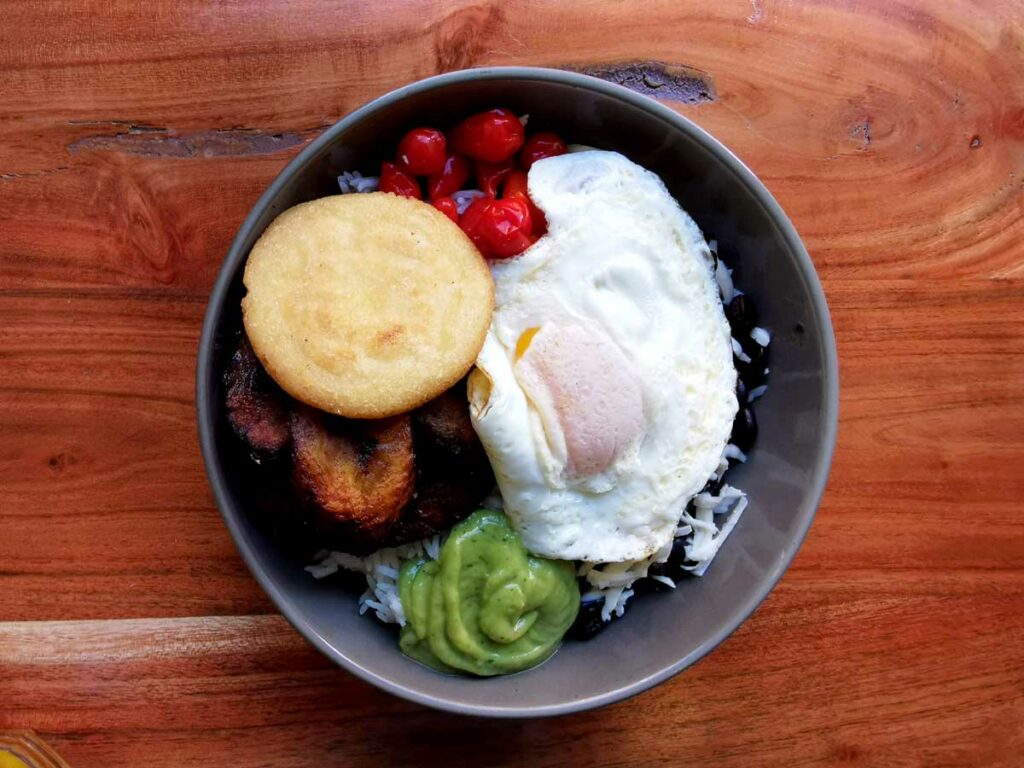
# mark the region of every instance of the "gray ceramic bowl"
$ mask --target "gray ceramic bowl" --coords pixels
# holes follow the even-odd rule
[[[838,406],[838,374],[833,334],[826,303],[809,256],[784,212],[757,178],[728,150],[691,122],[649,98],[587,76],[545,69],[499,68],[456,72],[421,81],[387,94],[345,117],[307,147],[276,179],[245,220],[225,260],[210,299],[200,342],[197,375],[197,410],[202,449],[212,489],[229,530],[253,574],[285,616],[314,645],[343,668],[389,692],[426,705],[462,713],[509,717],[552,715],[605,705],[644,690],[689,666],[720,643],[748,617],[782,576],[809,528],[824,489],[835,442]],[[500,105],[530,115],[530,128],[553,128],[570,141],[619,151],[658,174],[735,269],[736,284],[756,300],[761,323],[773,331],[768,394],[755,406],[761,432],[748,464],[732,471],[728,480],[749,492],[750,507],[704,578],[684,581],[675,591],[635,598],[624,618],[587,643],[567,641],[553,658],[535,670],[504,678],[474,679],[440,675],[407,659],[399,652],[395,630],[356,613],[356,595],[309,577],[302,556],[289,549],[283,536],[257,521],[261,497],[243,452],[225,420],[221,378],[240,322],[241,275],[248,251],[269,223],[291,205],[337,192],[335,177],[344,169],[373,173],[404,131],[421,123],[446,127],[473,111]]]

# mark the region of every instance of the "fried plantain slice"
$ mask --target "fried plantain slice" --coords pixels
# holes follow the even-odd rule
[[[415,498],[402,510],[400,517],[388,536],[387,545],[393,546],[418,540],[447,530],[477,509],[492,487],[481,490],[481,486],[473,487],[449,481],[443,477],[431,476],[428,471],[417,479]]]
[[[358,547],[383,542],[412,497],[415,477],[411,418],[407,415],[371,421],[342,419],[300,404],[293,413],[291,424],[293,443],[293,478],[301,497],[316,510],[321,528],[332,534],[349,534]]]
[[[246,336],[243,332],[239,337],[238,346],[228,365],[224,375],[228,419],[239,438],[246,443],[256,459],[271,458],[279,454],[288,444],[291,437],[287,395],[274,383],[257,358]]]
[[[413,541],[446,530],[475,510],[494,486],[494,478],[489,462],[470,420],[464,380],[412,413],[412,418],[417,472],[414,497],[404,509],[388,540],[390,546]]]
[[[449,469],[452,462],[477,466],[481,461],[486,463],[486,455],[471,422],[466,394],[466,385],[465,379],[412,413],[417,459]]]

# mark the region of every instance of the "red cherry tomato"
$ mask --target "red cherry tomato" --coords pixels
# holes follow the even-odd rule
[[[471,173],[471,165],[467,159],[459,155],[449,155],[445,160],[441,171],[429,177],[427,185],[430,199],[450,196],[455,192],[463,188]]]
[[[488,257],[492,255],[488,244],[484,239],[480,230],[480,222],[494,200],[484,197],[475,199],[466,209],[461,216],[459,222],[460,226],[484,257]]]
[[[379,187],[380,191],[393,193],[398,195],[421,199],[422,194],[418,181],[392,162],[382,162]]]
[[[478,188],[482,190],[487,197],[495,198],[502,183],[514,169],[513,160],[509,159],[500,163],[476,162],[476,176]]]
[[[458,207],[454,199],[450,197],[441,197],[432,201],[433,206],[443,213],[455,223],[459,224],[459,218]]]
[[[510,159],[524,144],[524,128],[516,115],[509,110],[499,108],[475,114],[464,120],[455,127],[451,133],[452,144],[455,151],[468,156],[473,159],[491,163],[497,163]]]
[[[543,158],[561,155],[567,152],[567,146],[560,137],[550,132],[538,132],[527,138],[520,153],[520,164],[525,170],[529,170],[533,163]]]
[[[397,153],[397,161],[404,169],[413,174],[424,176],[440,173],[443,169],[446,157],[446,140],[443,133],[433,128],[422,127],[411,130],[405,134],[399,143]]]
[[[547,223],[544,214],[533,202],[528,193],[528,177],[526,171],[516,170],[509,175],[505,183],[503,191],[503,199],[520,198],[527,203],[533,223],[533,234],[539,236],[545,233],[547,229]]]
[[[491,201],[488,207],[482,211],[476,229],[480,237],[486,244],[490,255],[495,258],[507,258],[520,254],[537,240],[532,233],[533,226],[528,205],[523,199],[517,197]]]
[[[503,192],[503,196],[507,198],[517,196],[528,197],[528,176],[526,172],[521,170],[515,170],[510,174],[505,183]]]

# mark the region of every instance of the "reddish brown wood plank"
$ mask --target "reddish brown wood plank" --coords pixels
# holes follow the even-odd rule
[[[1017,766],[1024,741],[1024,474],[1024,65],[1024,6],[1014,0],[805,0],[490,2],[156,2],[0,2],[0,661],[0,727],[36,728],[75,765],[297,765],[464,764],[605,766],[713,762],[718,765]],[[826,501],[794,566],[760,611],[717,651],[686,674],[640,698],[595,713],[527,723],[482,722],[433,713],[381,694],[332,668],[277,616],[243,567],[211,502],[196,442],[192,396],[195,351],[206,295],[233,234],[256,198],[289,159],[334,119],[394,86],[443,70],[490,64],[534,64],[589,69],[651,92],[713,132],[754,168],[789,212],[814,256],[833,310],[842,367],[841,439]],[[657,88],[661,61],[681,79]]]
[[[478,765],[486,744],[502,743],[503,750],[488,750],[488,765],[613,765],[670,764],[697,755],[723,766],[815,764],[1013,766],[1024,745],[1024,665],[1007,654],[1007,639],[1024,631],[1021,579],[953,571],[946,577],[897,578],[863,568],[858,577],[823,580],[808,570],[791,574],[747,624],[711,656],[683,675],[639,698],[596,712],[545,721],[490,722],[435,713],[382,694],[330,666],[277,616],[104,622],[0,624],[0,696],[20,703],[15,714],[0,713],[0,725],[37,728],[74,764],[137,765],[162,755],[195,766],[220,765],[227,755],[238,765],[302,766],[342,760],[347,765]]]
[[[390,87],[458,66],[525,63],[583,67],[642,59],[672,62],[704,74],[715,100],[676,106],[734,148],[770,184],[830,277],[1010,276],[1024,268],[1019,246],[1024,206],[1024,8],[1010,0],[986,4],[982,15],[969,0],[941,3],[877,0],[809,3],[668,1],[635,7],[589,0],[540,6],[512,0],[500,5],[396,3],[383,15],[367,4],[328,5],[308,0],[297,3],[261,3],[209,6],[199,1],[143,10],[136,4],[10,4],[0,42],[0,90],[8,95],[0,128],[0,226],[9,245],[0,280],[25,285],[166,285],[201,293],[251,202],[287,159],[324,126]]]
[[[241,562],[213,505],[197,444],[193,396],[196,349],[204,302],[114,291],[94,295],[88,291],[60,298],[44,293],[0,296],[0,356],[4,371],[0,397],[0,618],[14,619],[170,616],[267,611],[269,604]],[[125,590],[130,586],[135,597],[126,602]]]

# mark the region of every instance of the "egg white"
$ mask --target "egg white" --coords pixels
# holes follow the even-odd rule
[[[670,541],[685,503],[698,492],[718,466],[737,408],[730,333],[713,276],[711,253],[697,225],[677,204],[658,177],[619,154],[594,149],[535,162],[528,177],[530,195],[548,219],[548,233],[518,258],[493,264],[497,307],[469,384],[472,420],[493,466],[507,512],[528,549],[551,558],[604,562],[635,560],[650,556]],[[622,352],[641,384],[644,426],[641,436],[606,469],[594,476],[578,477],[568,470],[564,455],[516,375],[517,346],[525,331],[546,326],[583,325],[609,337]]]

